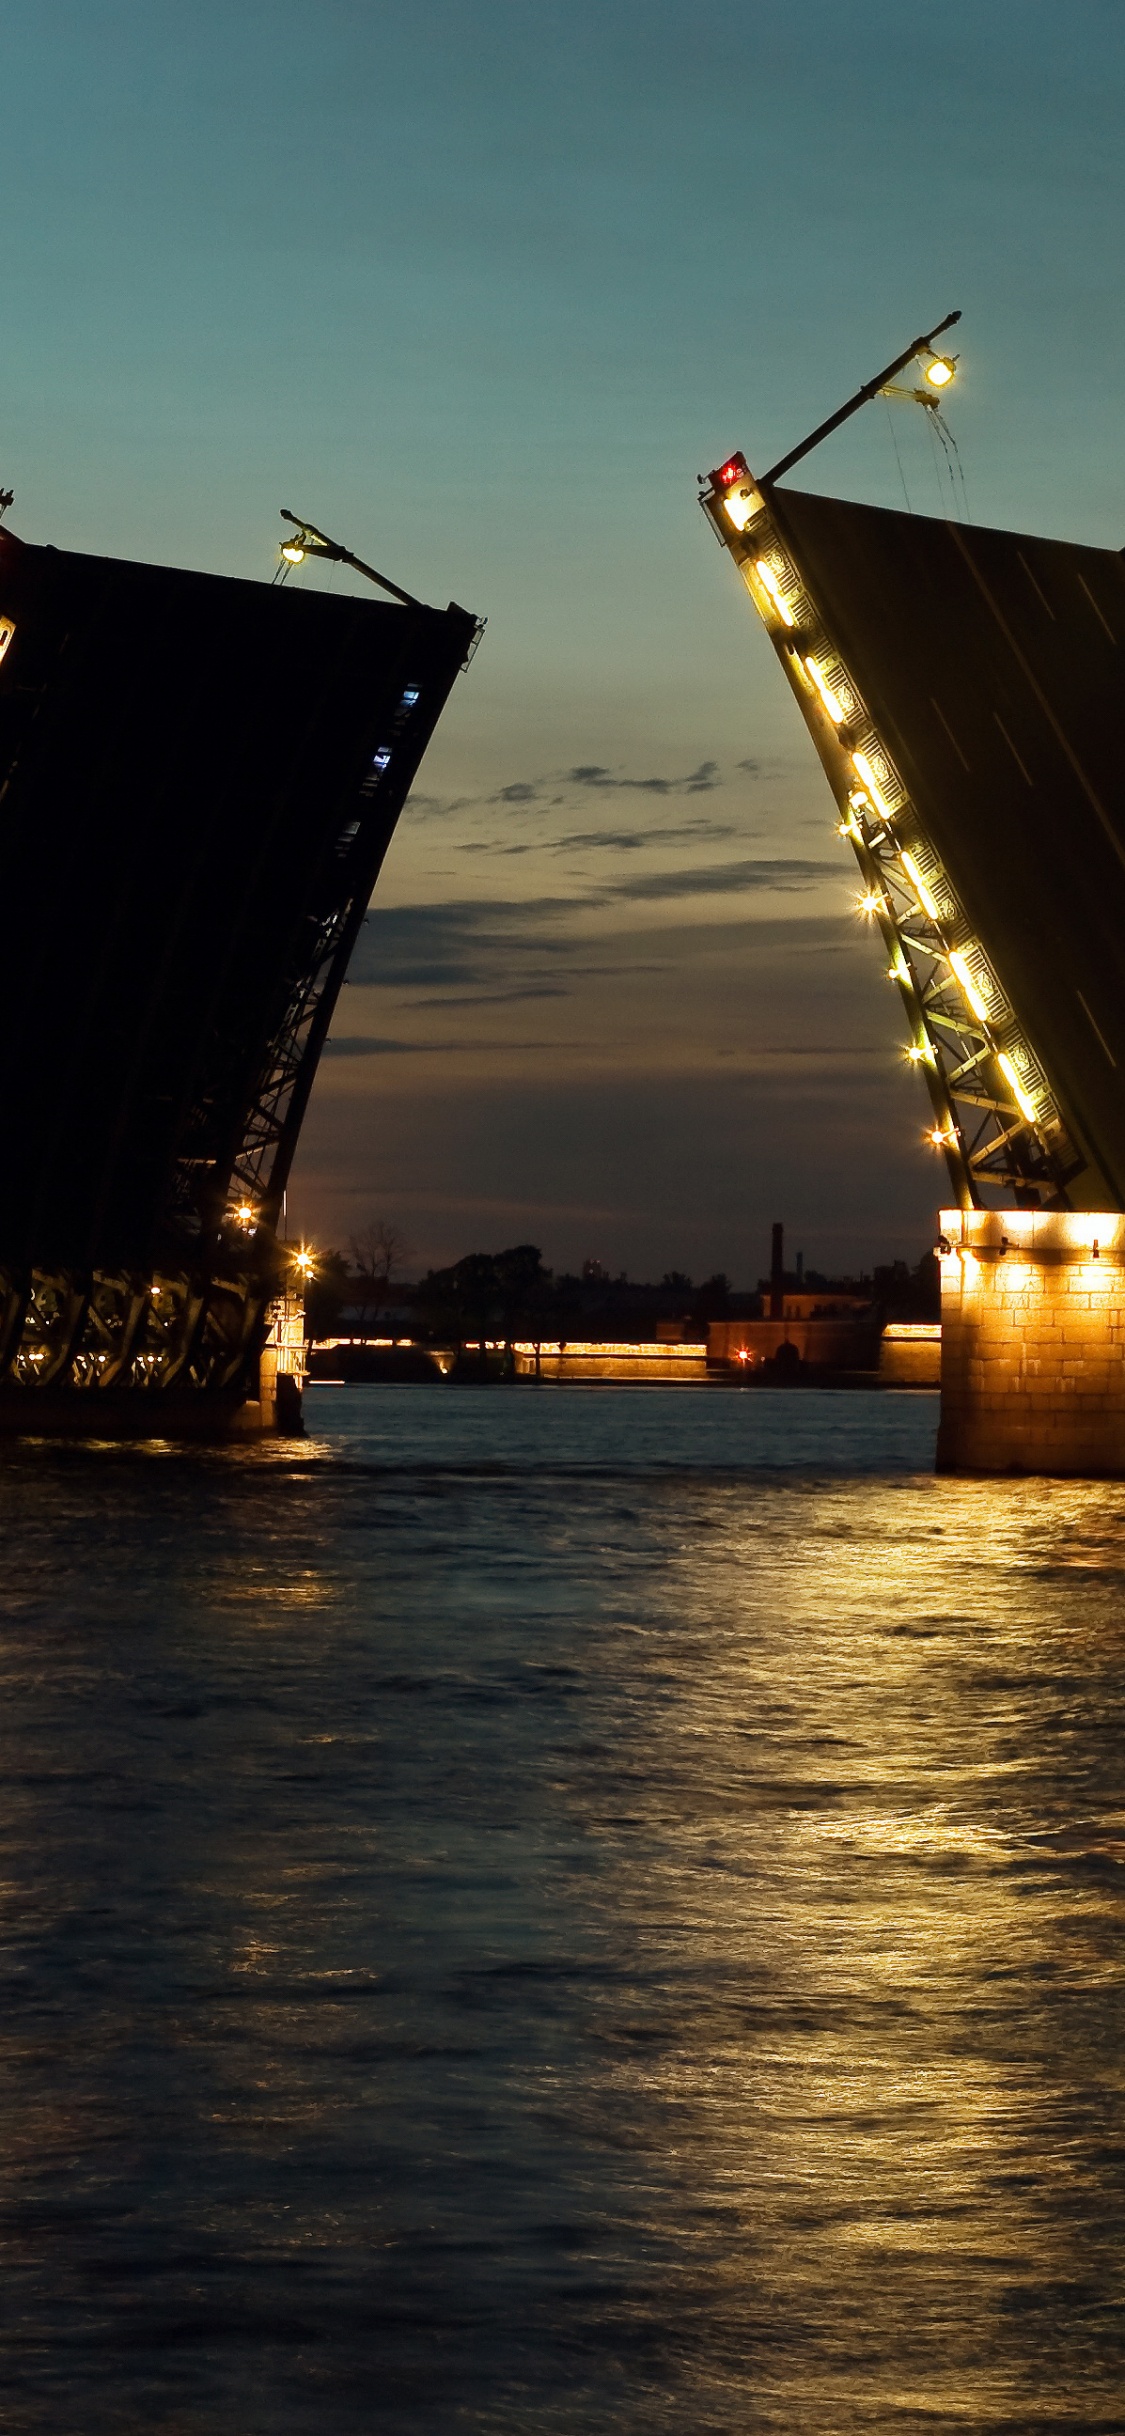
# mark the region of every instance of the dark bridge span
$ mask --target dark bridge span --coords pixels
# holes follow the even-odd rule
[[[755,484],[741,458],[712,475],[703,505],[739,566],[790,679],[832,785],[905,1006],[909,1049],[930,1087],[934,1142],[945,1151],[956,1199],[966,1206],[995,1197],[1083,1208],[1125,1208],[1125,785],[1121,746],[1125,679],[1125,561],[1118,552],[974,527]]]
[[[340,598],[39,548],[0,532],[0,836],[7,900],[0,1011],[0,1426],[135,1430],[216,1428],[255,1401],[268,1309],[286,1278],[275,1225],[304,1110],[345,967],[405,796],[478,625],[468,612]]]

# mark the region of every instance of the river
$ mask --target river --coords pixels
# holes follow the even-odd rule
[[[440,1387],[311,1390],[305,1441],[208,1451],[7,1446],[1,1458],[4,1946],[1,2103],[5,2429],[145,2436],[672,2436],[1125,2429],[1122,2296],[1125,2205],[1125,1485],[936,1479],[934,1396],[704,1388]]]

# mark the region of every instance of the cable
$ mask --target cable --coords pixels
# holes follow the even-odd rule
[[[894,427],[889,400],[885,399],[886,411],[897,465],[906,503],[907,512],[913,514],[913,509],[910,500]]]
[[[956,478],[959,478],[965,523],[971,523],[964,472],[956,439],[937,407],[930,409],[945,453],[950,475],[952,497],[956,508]]]

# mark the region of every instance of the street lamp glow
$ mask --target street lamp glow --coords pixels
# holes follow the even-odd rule
[[[942,388],[950,383],[955,375],[956,359],[934,356],[925,369],[925,378],[933,388]]]
[[[294,541],[281,544],[281,557],[292,565],[298,565],[304,562],[306,553],[303,547]]]

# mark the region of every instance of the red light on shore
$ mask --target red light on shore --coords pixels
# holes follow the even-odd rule
[[[711,479],[716,488],[725,490],[741,479],[748,479],[749,471],[746,461],[742,453],[738,452],[713,473]]]

